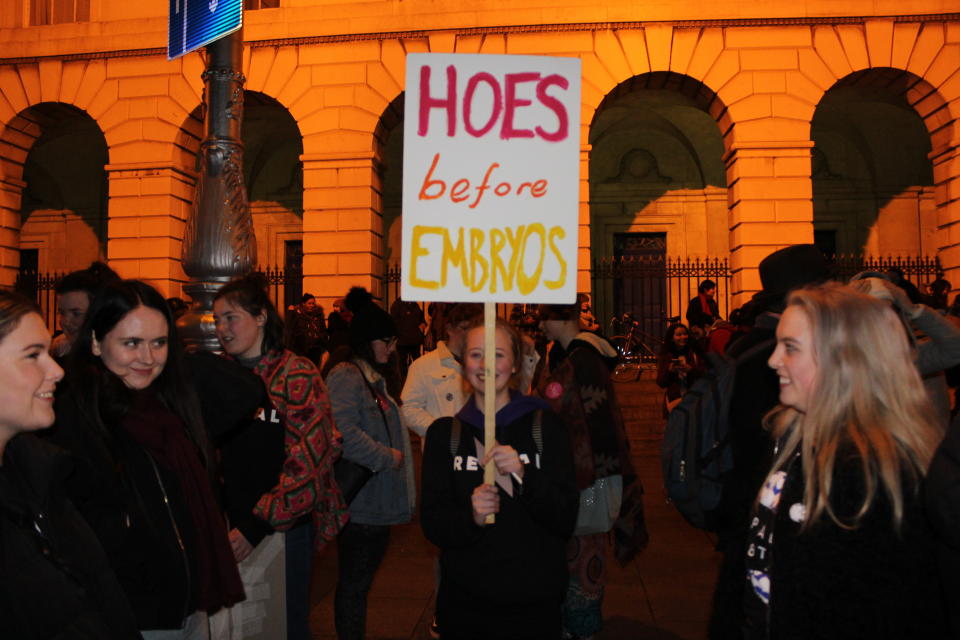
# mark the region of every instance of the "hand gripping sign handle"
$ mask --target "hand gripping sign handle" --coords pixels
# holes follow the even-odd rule
[[[496,302],[484,302],[484,436],[485,450],[489,452],[495,446],[496,408],[495,404],[496,396],[495,376],[496,360]],[[484,484],[495,485],[495,465],[491,459],[484,467]],[[488,514],[485,519],[485,524],[493,524],[495,520],[495,514]]]

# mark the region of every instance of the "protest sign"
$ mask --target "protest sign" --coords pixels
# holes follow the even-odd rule
[[[574,303],[576,298],[578,209],[579,205],[580,63],[578,58],[457,54],[410,54],[407,58],[404,135],[403,185],[402,298],[407,300],[548,303]]]
[[[580,60],[575,58],[448,54],[410,54],[407,58],[405,99],[402,269],[401,298],[408,300],[485,302],[484,356],[495,352],[495,302],[574,303],[576,298],[579,188]],[[488,456],[495,441],[495,358],[484,357],[484,440]],[[484,469],[484,483],[494,484],[494,463],[487,462]],[[494,523],[494,514],[487,514],[485,522]]]

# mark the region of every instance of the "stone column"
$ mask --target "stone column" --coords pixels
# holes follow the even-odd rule
[[[23,179],[23,168],[29,152],[40,133],[39,128],[35,123],[21,116],[17,116],[7,125],[0,140],[0,287],[12,288],[16,280],[20,265],[19,258],[22,196],[22,192],[26,185]]]
[[[733,308],[745,303],[761,286],[757,267],[764,256],[786,246],[813,242],[813,218],[811,168],[812,141],[733,142],[725,158],[728,187],[728,212],[732,282]]]
[[[22,191],[27,184],[19,179],[0,174],[0,287],[11,288],[16,280],[19,268],[19,250],[20,214]]]
[[[955,138],[948,143],[932,151],[929,155],[933,165],[934,189],[938,235],[939,256],[945,272],[944,276],[952,285],[955,292],[960,286],[960,138]]]
[[[589,178],[590,156],[592,145],[584,144],[580,151],[579,213],[578,228],[579,236],[577,244],[578,248],[578,254],[576,274],[577,280],[577,291],[593,293],[591,280],[592,260],[590,225],[590,182]]]
[[[325,300],[342,297],[351,286],[364,286],[377,298],[383,297],[383,242],[381,180],[378,159],[374,151],[347,151],[343,152],[307,153],[302,156],[304,178],[303,257],[303,289]]]
[[[148,161],[149,162],[109,164],[105,166],[109,188],[109,209],[107,254],[111,267],[123,277],[143,279],[167,296],[181,295],[181,287],[186,279],[181,264],[182,245],[185,225],[196,178],[172,162]]]

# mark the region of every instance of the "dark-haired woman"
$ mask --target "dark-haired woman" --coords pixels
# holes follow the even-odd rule
[[[207,615],[243,599],[244,593],[230,549],[224,522],[211,482],[212,459],[201,420],[197,399],[186,378],[179,341],[164,298],[153,287],[133,279],[105,286],[94,299],[70,356],[63,393],[58,396],[57,421],[51,438],[74,453],[79,464],[69,483],[72,498],[99,538],[132,605],[145,638],[207,638]]]
[[[64,478],[70,466],[65,453],[36,438],[32,433],[49,427],[54,421],[53,394],[64,373],[48,353],[50,336],[36,307],[18,294],[0,290],[0,637],[21,640],[45,640],[51,638],[85,638],[91,640],[122,640],[139,638],[131,609],[94,534],[66,497]]]
[[[668,327],[664,339],[664,344],[658,357],[656,382],[659,387],[665,389],[664,412],[665,416],[679,403],[683,395],[690,386],[705,370],[705,363],[692,342],[690,332],[684,324],[675,324]]]
[[[354,287],[345,299],[346,305],[352,312],[349,346],[338,349],[327,362],[325,373],[337,426],[344,435],[344,458],[375,472],[350,504],[350,521],[341,533],[338,543],[339,574],[335,597],[335,621],[338,638],[353,640],[365,637],[367,595],[375,573],[385,555],[391,525],[410,522],[414,506],[414,484],[409,437],[401,423],[398,405],[391,393],[386,377],[396,373],[388,367],[396,347],[397,331],[391,316],[374,303],[366,290]]]
[[[246,580],[256,580],[282,540],[285,569],[287,638],[299,640],[310,638],[308,622],[310,577],[314,548],[334,539],[348,516],[333,475],[333,465],[340,454],[340,436],[334,424],[328,393],[313,362],[283,348],[283,323],[268,296],[262,276],[251,274],[228,283],[218,293],[213,303],[217,334],[226,353],[259,376],[267,388],[267,401],[251,425],[227,435],[219,444],[226,506],[231,525],[230,540],[237,561]]]

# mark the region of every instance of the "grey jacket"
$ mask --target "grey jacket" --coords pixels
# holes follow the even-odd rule
[[[333,368],[328,375],[326,382],[336,425],[343,436],[343,454],[345,458],[373,470],[375,474],[360,491],[350,506],[351,520],[360,524],[389,525],[410,522],[414,510],[415,492],[409,434],[402,427],[398,405],[387,395],[385,380],[363,361],[343,362]],[[382,413],[363,376],[367,378],[387,404]],[[393,469],[392,447],[404,453],[404,465],[399,469]]]
[[[933,408],[944,429],[950,423],[950,402],[949,391],[944,373],[945,370],[960,363],[960,329],[934,309],[918,303],[915,308],[916,316],[912,318],[912,326],[926,334],[926,339],[919,341],[917,345],[917,368],[921,375]]]

